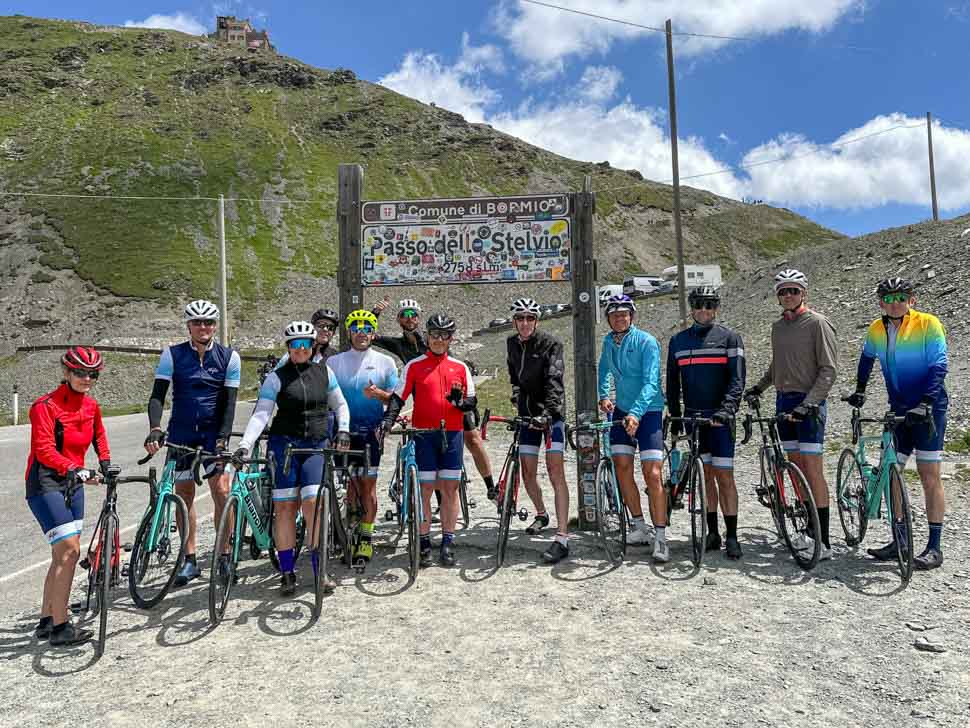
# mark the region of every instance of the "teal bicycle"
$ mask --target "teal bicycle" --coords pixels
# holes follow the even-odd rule
[[[153,608],[166,596],[183,562],[189,529],[183,527],[188,521],[188,510],[183,500],[175,491],[175,475],[176,459],[170,455],[177,453],[193,455],[191,469],[198,485],[201,481],[197,474],[199,461],[206,453],[200,448],[190,448],[166,442],[169,455],[163,468],[161,477],[156,483],[152,477],[149,503],[137,530],[128,568],[129,592],[135,605],[143,609]],[[138,461],[139,466],[146,463],[154,456],[150,454]]]
[[[586,492],[584,483],[584,507],[595,506],[595,521],[600,542],[611,563],[621,562],[626,554],[629,520],[626,506],[619,488],[611,452],[609,432],[614,423],[610,420],[598,422],[590,422],[571,427],[567,431],[567,438],[571,447],[575,450],[588,450],[595,447],[599,450],[594,482],[595,492],[591,495]]]
[[[839,458],[836,483],[836,497],[840,518],[848,546],[856,546],[862,542],[868,529],[869,521],[879,518],[886,519],[896,550],[898,567],[903,583],[909,582],[913,568],[913,544],[912,519],[907,490],[897,456],[894,435],[895,428],[906,421],[906,417],[897,415],[891,411],[878,419],[861,418],[861,409],[852,408],[852,447],[845,447]],[[880,442],[879,464],[874,467],[866,458],[865,445]],[[862,436],[863,424],[882,424],[881,436]]]

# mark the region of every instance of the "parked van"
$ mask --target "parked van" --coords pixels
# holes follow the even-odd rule
[[[645,274],[638,274],[624,280],[623,289],[623,293],[631,297],[642,296],[652,293],[659,289],[662,284],[664,279],[659,276],[653,276]]]
[[[711,286],[718,288],[722,286],[722,277],[720,265],[684,265],[685,281],[687,290],[702,286]],[[678,281],[678,266],[670,266],[663,271],[663,279],[669,281]]]
[[[599,286],[599,301],[601,305],[605,305],[608,299],[612,296],[621,294],[624,290],[623,284],[607,284],[605,285]]]

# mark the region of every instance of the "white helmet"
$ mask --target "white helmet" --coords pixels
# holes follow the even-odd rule
[[[205,320],[210,319],[219,321],[220,313],[218,307],[210,301],[204,300],[195,300],[186,305],[184,312],[184,321],[201,320]]]
[[[304,321],[293,321],[288,324],[284,330],[284,339],[287,344],[294,340],[301,339],[315,339],[316,333],[315,327],[311,323]]]
[[[398,315],[399,314],[406,309],[412,309],[418,313],[421,313],[421,308],[416,300],[412,299],[403,299],[399,301]]]
[[[805,290],[808,288],[808,279],[804,274],[796,269],[786,269],[779,272],[775,277],[774,289],[776,293],[781,289],[793,285],[797,286]]]
[[[523,314],[530,314],[539,318],[541,315],[541,310],[539,304],[532,298],[525,297],[514,300],[510,308],[513,316]]]

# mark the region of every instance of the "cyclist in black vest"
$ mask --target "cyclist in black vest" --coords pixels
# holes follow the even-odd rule
[[[337,447],[349,448],[349,409],[329,365],[311,362],[315,329],[309,322],[294,321],[283,330],[289,359],[284,366],[268,375],[260,390],[256,407],[248,423],[239,448],[234,452],[234,458],[244,459],[267,425],[274,409],[278,410],[269,429],[268,450],[274,454],[277,468],[273,496],[275,513],[274,538],[282,574],[281,595],[288,596],[295,592],[296,585],[294,548],[297,506],[301,507],[311,541],[317,533],[313,520],[316,499],[323,476],[324,460],[321,455],[295,456],[291,459],[289,474],[283,473],[287,445],[297,448],[321,448],[327,445],[328,411],[334,410],[337,420]],[[316,553],[310,551],[314,573],[318,567]],[[327,577],[327,587],[333,589],[333,584]]]

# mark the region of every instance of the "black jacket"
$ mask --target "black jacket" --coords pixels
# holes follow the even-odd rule
[[[403,333],[399,336],[377,336],[373,342],[373,346],[383,349],[396,357],[404,364],[424,354],[428,349],[427,343],[418,331],[414,331],[415,342],[413,345],[408,341]]]
[[[522,342],[517,334],[507,338],[507,362],[513,394],[517,393],[518,415],[523,416],[547,416],[553,421],[565,419],[566,408],[563,378],[564,374],[563,346],[557,339],[538,329],[527,341]]]
[[[668,409],[673,416],[681,416],[681,401],[688,414],[711,414],[717,410],[733,417],[737,414],[745,384],[746,370],[742,339],[737,333],[716,323],[707,328],[695,324],[673,336],[669,343],[666,373],[666,397]]]
[[[327,366],[323,364],[304,364],[298,365],[288,361],[284,366],[277,370],[276,375],[280,378],[281,387],[276,400],[277,412],[269,429],[270,435],[280,435],[297,438],[320,440],[327,436],[329,431],[328,400],[329,379]]]

